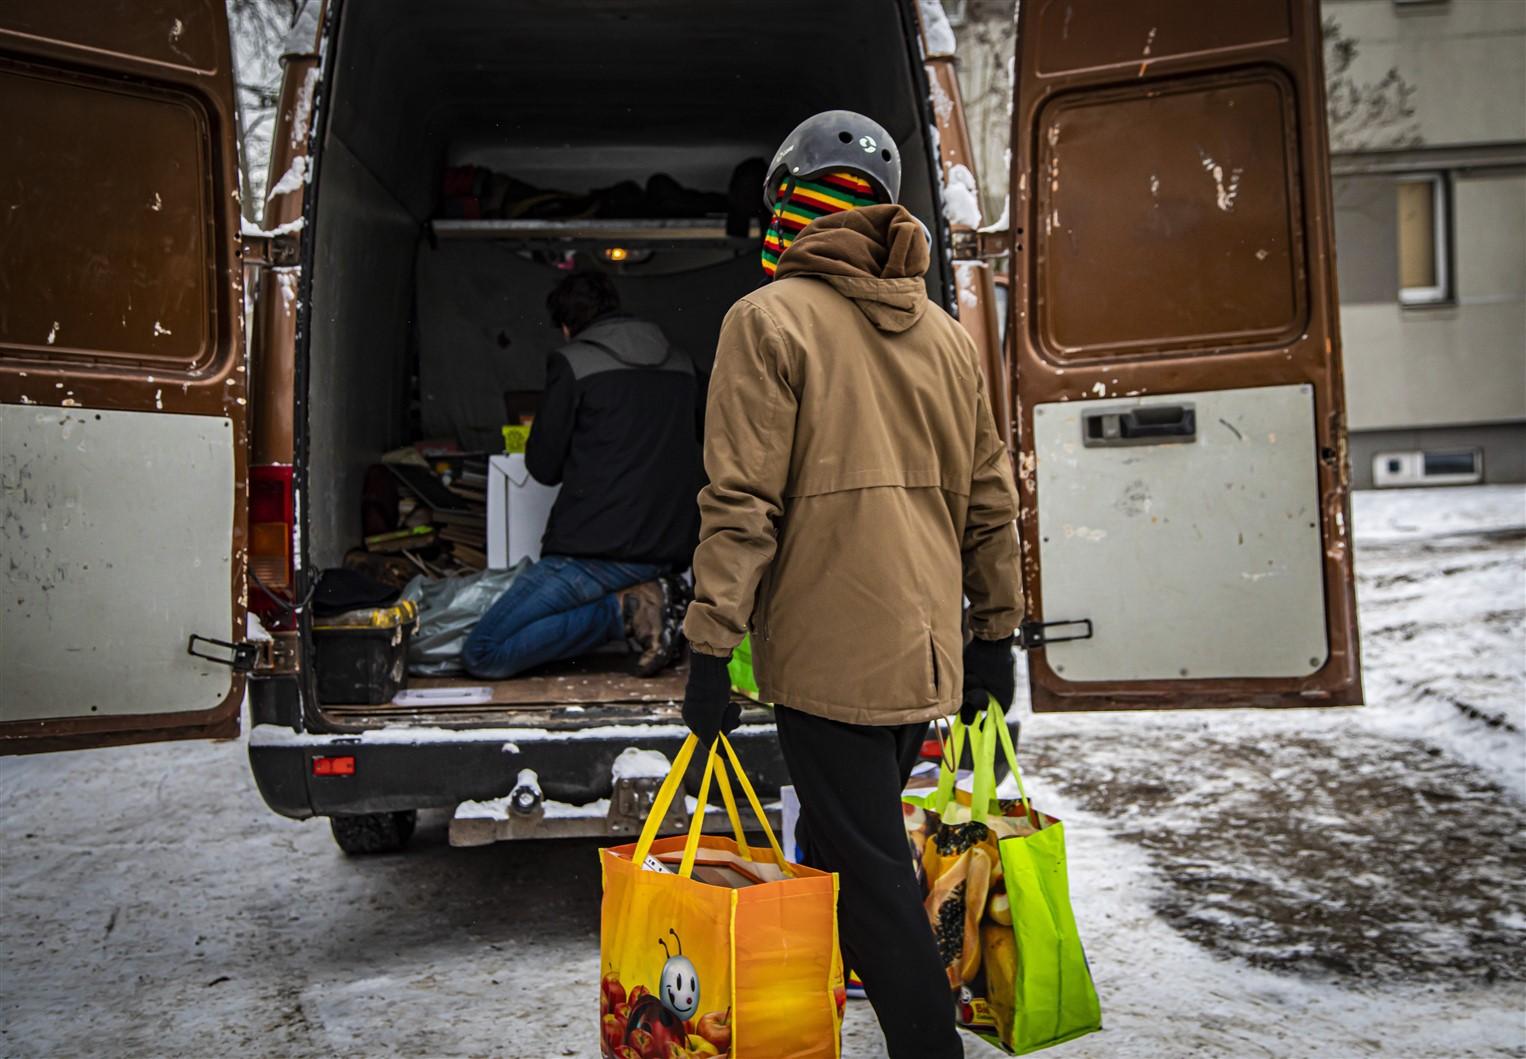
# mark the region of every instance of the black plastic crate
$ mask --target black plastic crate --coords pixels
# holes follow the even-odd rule
[[[313,627],[318,698],[324,705],[378,705],[389,703],[406,685],[406,662],[409,644],[418,622],[417,606],[409,600],[392,606],[361,609],[318,619]]]

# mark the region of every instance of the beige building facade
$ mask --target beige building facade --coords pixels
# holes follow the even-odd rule
[[[1325,0],[1326,56],[1336,207],[1336,235],[1353,481],[1359,487],[1526,480],[1526,0]],[[979,170],[983,211],[989,224],[1003,214],[1009,170],[1007,137],[1014,6],[1009,0],[944,0],[959,43],[960,80]]]

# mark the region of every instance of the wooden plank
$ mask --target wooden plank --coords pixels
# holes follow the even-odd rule
[[[410,677],[409,686],[415,688],[438,688],[488,686],[493,689],[492,703],[496,706],[525,705],[555,705],[607,703],[662,703],[681,700],[687,675],[687,664],[672,667],[651,678],[640,678],[629,672],[632,657],[627,654],[594,654],[570,661],[555,663],[507,680],[497,681],[476,680],[466,677]]]

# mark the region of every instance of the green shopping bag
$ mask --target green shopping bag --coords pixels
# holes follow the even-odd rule
[[[759,693],[753,670],[750,635],[745,637],[733,650],[728,666],[728,671],[733,689],[757,701]]]
[[[962,1025],[1014,1055],[1035,1051],[1101,1029],[1100,1007],[1070,905],[1062,822],[1034,809],[1025,794],[1010,734],[999,710],[985,710],[970,727],[955,719],[936,790],[922,797],[908,796],[905,801],[923,808],[931,835],[923,851],[930,903],[939,899],[938,875],[951,863],[935,849],[940,837],[955,836],[959,860],[994,845],[999,867],[991,872],[981,908],[966,907],[964,950],[949,969]],[[1019,799],[1006,803],[995,797],[995,753],[999,744],[1018,786]],[[967,802],[956,787],[956,771],[967,738],[971,753],[973,787]],[[940,908],[929,905],[929,920],[947,937],[947,926],[939,917]],[[978,937],[978,953],[968,950]]]

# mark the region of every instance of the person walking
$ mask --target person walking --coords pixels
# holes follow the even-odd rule
[[[553,660],[579,656],[624,636],[636,647],[636,674],[652,677],[670,663],[679,647],[679,624],[689,595],[677,574],[686,568],[696,540],[698,519],[693,499],[700,482],[697,380],[691,359],[673,347],[657,325],[622,312],[614,283],[603,273],[583,271],[564,276],[547,298],[548,311],[567,342],[549,358],[545,390],[525,448],[526,469],[540,483],[560,486],[542,541],[542,558],[520,574],[475,625],[463,650],[463,668],[478,679],[503,679]]]
[[[762,255],[772,282],[739,300],[724,319],[708,395],[703,455],[710,481],[700,494],[701,525],[685,631],[693,652],[682,715],[706,745],[739,721],[726,667],[731,651],[749,632],[760,699],[774,703],[780,745],[801,805],[797,836],[806,864],[840,874],[839,930],[845,960],[862,979],[894,1059],[962,1057],[948,983],[922,903],[899,800],[931,721],[994,698],[1003,710],[1013,699],[1012,639],[1023,618],[1016,530],[1017,503],[1009,456],[996,428],[975,345],[958,323],[926,296],[929,244],[925,228],[897,200],[900,182],[899,150],[882,127],[858,113],[831,110],[805,121],[783,142],[769,170],[764,196],[773,212]],[[969,599],[971,640],[963,644],[962,596]]]

